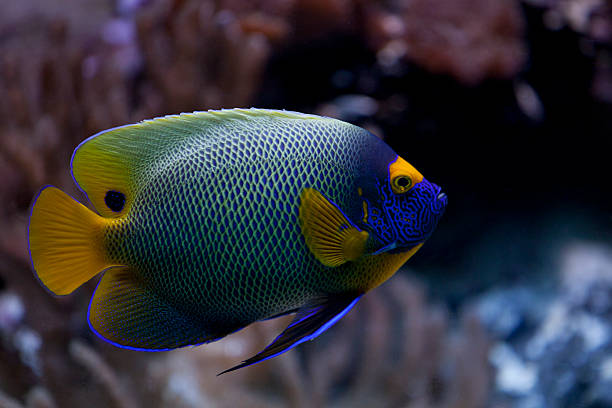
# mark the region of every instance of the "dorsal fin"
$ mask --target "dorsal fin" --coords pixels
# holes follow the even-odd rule
[[[71,162],[73,177],[81,189],[85,192],[97,211],[105,217],[119,217],[128,211],[141,177],[146,174],[145,170],[156,164],[156,159],[174,154],[178,156],[180,149],[175,149],[188,139],[209,137],[214,132],[206,132],[210,127],[233,121],[246,121],[260,118],[297,119],[305,120],[312,119],[323,119],[322,117],[287,111],[259,109],[230,109],[228,110],[208,111],[166,116],[106,130],[90,137],[81,143],[74,151]],[[112,211],[104,201],[108,191],[115,191],[125,195],[125,204],[120,211]]]

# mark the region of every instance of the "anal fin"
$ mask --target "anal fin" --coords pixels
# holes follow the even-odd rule
[[[144,351],[160,351],[173,349],[190,345],[196,345],[217,340],[234,330],[221,333],[206,333],[201,323],[178,310],[153,293],[138,279],[138,275],[126,267],[108,269],[102,278],[93,296],[89,307],[88,318],[90,327],[99,337],[119,347]]]
[[[269,359],[285,352],[308,340],[312,340],[325,331],[343,317],[355,305],[362,295],[341,295],[336,297],[324,297],[313,301],[300,309],[292,322],[274,341],[258,354],[229,369],[217,374],[220,375],[229,372]]]

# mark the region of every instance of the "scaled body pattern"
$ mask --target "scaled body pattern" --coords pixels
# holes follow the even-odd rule
[[[104,270],[89,308],[89,325],[97,335],[118,346],[141,350],[165,350],[214,341],[253,322],[288,313],[297,313],[292,323],[270,346],[233,369],[270,358],[320,334],[344,315],[364,293],[388,279],[429,237],[446,207],[446,196],[376,136],[361,128],[338,120],[293,112],[255,109],[232,109],[169,116],[111,129],[90,137],[76,148],[71,162],[74,179],[89,198],[97,214],[54,187],[44,187],[33,203],[28,233],[32,263],[39,279],[52,292],[63,296]]]

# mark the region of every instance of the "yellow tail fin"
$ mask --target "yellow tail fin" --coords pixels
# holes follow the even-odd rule
[[[105,256],[103,245],[104,227],[108,221],[95,213],[60,190],[50,185],[41,190],[33,205],[29,223],[29,247],[33,267],[39,279],[49,290],[58,295],[67,295],[110,265]]]

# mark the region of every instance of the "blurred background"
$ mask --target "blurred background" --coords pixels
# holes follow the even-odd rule
[[[612,5],[601,0],[1,0],[0,31],[0,407],[324,407],[612,407],[612,201],[610,157],[612,126]],[[81,140],[103,129],[161,115],[198,110],[249,106],[294,110],[336,117],[371,130],[449,194],[449,207],[432,238],[392,279],[363,298],[353,311],[320,338],[270,361],[220,377],[214,375],[262,349],[289,322],[285,319],[256,324],[215,344],[163,353],[142,353],[114,348],[91,334],[85,319],[94,281],[67,297],[53,298],[38,283],[31,272],[25,233],[29,203],[42,185],[53,184],[82,199],[68,172],[71,152]]]

